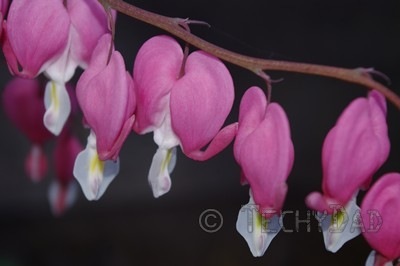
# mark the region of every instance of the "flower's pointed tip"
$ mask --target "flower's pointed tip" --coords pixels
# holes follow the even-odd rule
[[[250,191],[250,198],[249,203],[242,207],[239,212],[237,221],[236,228],[239,233],[246,241],[253,256],[255,257],[259,257],[263,256],[265,252],[271,243],[274,238],[279,232],[281,227],[280,224],[280,219],[277,214],[267,219],[259,214],[258,210],[255,204]]]
[[[361,226],[358,222],[357,218],[360,214],[360,208],[356,204],[355,195],[347,204],[346,206],[339,209],[334,208],[334,213],[325,217],[325,218],[322,222],[322,227],[325,247],[329,252],[335,253],[346,243],[361,234]]]
[[[343,246],[345,244],[349,241],[361,234],[361,230],[357,229],[355,229],[352,231],[346,229],[345,231],[339,233],[335,232],[324,232],[324,238],[325,246],[326,250],[331,251],[329,252],[335,253],[340,250]],[[332,234],[329,237],[328,234]]]
[[[54,216],[58,217],[64,214],[66,210],[74,204],[77,199],[78,189],[76,182],[71,182],[66,186],[61,185],[58,181],[53,181],[50,185],[48,192],[48,196],[52,212]]]
[[[41,146],[37,145],[33,145],[25,161],[25,169],[26,173],[33,182],[40,182],[45,176],[48,169],[48,165],[47,158]]]
[[[44,99],[46,110],[43,118],[43,122],[46,128],[52,133],[57,136],[59,135],[63,128],[65,123],[70,115],[71,109],[71,104],[69,96],[64,84],[60,84],[50,80],[46,86],[45,92]]]
[[[93,135],[88,137],[88,145],[85,150],[78,154],[74,165],[73,174],[76,179],[79,183],[86,198],[91,201],[100,199],[109,185],[118,174],[119,172],[119,160],[113,161],[109,160],[107,161],[103,161],[99,160],[96,150],[95,142],[92,141]]]
[[[151,183],[151,185],[153,193],[154,198],[158,198],[163,195],[169,192],[171,187],[171,180],[169,176],[161,176],[163,177],[159,177],[157,184]]]
[[[153,191],[153,195],[156,199],[170,191],[171,185],[170,173],[172,172],[176,164],[176,147],[168,149],[159,148],[156,152],[153,157],[152,163],[149,172],[148,179]]]

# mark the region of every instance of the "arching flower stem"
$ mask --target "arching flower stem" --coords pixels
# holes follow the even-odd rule
[[[400,97],[385,86],[371,78],[369,74],[371,69],[363,68],[349,69],[337,67],[313,64],[275,60],[257,58],[244,55],[230,51],[208,42],[194,35],[181,27],[181,23],[185,19],[168,17],[144,10],[133,5],[127,3],[122,0],[99,0],[103,5],[108,6],[124,14],[164,30],[175,36],[196,47],[225,61],[249,70],[258,75],[265,70],[292,72],[329,77],[361,85],[369,89],[373,89],[380,92],[400,110]]]

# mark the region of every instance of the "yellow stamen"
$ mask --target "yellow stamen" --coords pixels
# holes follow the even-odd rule
[[[169,164],[172,157],[172,148],[167,150],[167,153],[163,161],[162,162],[161,169],[161,173],[165,171],[165,170],[168,166],[168,164]]]
[[[58,110],[59,108],[59,100],[57,96],[56,86],[55,82],[51,82],[51,92],[50,90],[51,96],[51,101],[53,104],[55,109]]]
[[[95,154],[94,154],[92,158],[91,158],[89,171],[92,173],[98,172],[103,173],[104,169],[104,162],[100,160],[97,153]]]
[[[344,210],[337,210],[331,217],[331,225],[336,225],[339,229],[343,223],[345,219],[345,215],[346,215]]]
[[[267,219],[264,217],[257,211],[256,214],[255,224],[256,228],[263,228],[261,229],[265,232],[267,230],[268,224],[268,219]]]

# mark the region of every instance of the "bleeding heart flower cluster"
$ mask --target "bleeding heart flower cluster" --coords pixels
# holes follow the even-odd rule
[[[21,130],[34,145],[25,163],[28,175],[34,180],[42,179],[47,168],[47,162],[42,147],[53,135],[59,135],[54,154],[58,182],[49,189],[50,200],[56,213],[60,212],[73,200],[72,173],[79,183],[87,200],[99,200],[119,171],[119,153],[127,137],[133,131],[139,134],[153,133],[157,147],[147,176],[155,198],[160,197],[171,189],[171,174],[175,166],[178,145],[187,157],[201,161],[210,159],[233,142],[234,156],[242,171],[241,184],[250,186],[250,201],[240,209],[236,228],[245,239],[254,256],[262,256],[278,232],[266,229],[279,222],[288,188],[286,182],[294,162],[294,148],[291,138],[289,121],[282,107],[267,98],[260,87],[250,87],[241,99],[238,122],[226,125],[226,120],[231,111],[235,97],[233,80],[226,66],[217,58],[200,50],[186,54],[177,41],[167,36],[156,36],[145,42],[137,53],[132,74],[126,70],[123,56],[115,49],[111,31],[115,18],[114,12],[107,12],[96,0],[13,0],[7,15],[8,1],[0,1],[0,19],[6,18],[0,31],[3,51],[11,73],[24,78],[16,78],[5,89],[3,95],[6,113],[17,128]],[[325,139],[322,150],[322,166],[323,170],[322,193],[314,192],[307,197],[306,203],[310,208],[328,216],[322,224],[325,245],[327,250],[335,253],[346,242],[361,233],[375,251],[371,253],[366,265],[382,265],[400,257],[400,228],[397,224],[400,204],[400,174],[390,173],[379,179],[366,194],[360,208],[355,204],[358,191],[368,189],[372,182],[372,177],[388,158],[390,147],[386,122],[386,101],[378,91],[371,91],[368,96],[356,99],[346,108]],[[85,69],[76,86],[76,103],[82,112],[84,124],[89,130],[86,148],[82,149],[69,128],[68,123],[75,93],[65,85],[72,77],[78,66]],[[353,230],[348,227],[338,234],[332,227],[345,225],[343,217],[347,212],[365,222],[370,210],[378,211],[383,222],[379,231],[371,233],[362,225]],[[34,78],[42,73],[50,79],[44,91]],[[26,107],[22,113],[21,105]]]
[[[44,100],[44,88],[37,79],[24,79],[16,77],[7,84],[2,94],[4,111],[10,120],[26,137],[32,144],[31,149],[26,158],[25,163],[25,171],[29,178],[34,182],[38,182],[42,180],[48,172],[48,160],[43,147],[55,137],[44,126],[42,120],[45,113]],[[71,131],[70,121],[64,128],[60,136],[56,141],[53,153],[53,160],[56,177],[49,187],[48,194],[50,205],[53,213],[58,216],[64,213],[76,200],[78,193],[78,188],[76,184],[72,173],[75,159],[78,154],[82,149],[81,144]],[[74,99],[74,89],[70,86],[67,87],[72,99]]]

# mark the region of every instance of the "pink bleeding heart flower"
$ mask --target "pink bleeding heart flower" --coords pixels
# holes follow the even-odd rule
[[[156,36],[147,41],[140,49],[135,60],[133,73],[137,98],[136,120],[133,129],[140,134],[154,131],[154,140],[159,147],[153,158],[152,165],[149,172],[149,180],[152,186],[154,196],[158,197],[169,191],[171,184],[169,175],[173,170],[176,160],[176,146],[180,145],[185,155],[196,160],[206,160],[218,153],[228,145],[234,137],[238,126],[233,124],[221,129],[231,109],[234,98],[233,82],[229,72],[221,61],[216,58],[201,51],[192,52],[185,60],[183,50],[174,39],[166,36]],[[200,150],[209,144],[206,150]]]
[[[112,41],[110,33],[102,37],[93,53],[92,59],[88,68],[82,75],[78,82],[76,91],[79,104],[82,110],[87,123],[94,132],[97,140],[97,151],[101,160],[116,159],[124,141],[132,129],[133,123],[135,119],[134,113],[136,102],[132,78],[126,70],[124,60],[121,54],[114,50],[111,54],[109,62],[107,62],[110,48]]]
[[[47,170],[47,160],[42,148],[43,144],[53,136],[43,125],[42,118],[45,111],[43,101],[43,97],[44,89],[42,88],[37,80],[30,80],[19,78],[13,78],[6,86],[3,92],[3,104],[6,115],[11,121],[32,143],[32,148],[25,162],[25,168],[28,175],[33,181],[38,181],[43,178]]]
[[[76,200],[78,191],[76,182],[74,181],[73,170],[75,160],[77,156],[83,149],[79,141],[65,128],[58,139],[54,151],[56,178],[51,184],[49,188],[48,195],[52,211],[55,216],[61,216]]]
[[[371,188],[367,193],[364,198],[361,205],[361,215],[363,223],[363,227],[362,234],[369,244],[377,253],[374,258],[368,266],[381,266],[390,261],[400,258],[400,228],[398,223],[400,218],[400,196],[400,173],[389,173],[381,177]]]
[[[323,176],[322,186],[323,194],[316,192],[311,193],[306,200],[307,205],[313,209],[328,214],[322,223],[326,248],[331,252],[335,252],[345,243],[359,234],[360,230],[351,230],[351,226],[346,226],[355,213],[359,212],[359,208],[356,204],[356,195],[360,189],[366,189],[369,185],[373,175],[385,161],[389,155],[390,145],[387,131],[386,116],[386,103],[384,98],[378,91],[371,91],[366,98],[359,98],[353,101],[343,112],[335,125],[328,134],[324,142],[322,154]]]
[[[243,177],[250,185],[255,203],[260,206],[260,212],[267,210],[274,210],[278,212],[281,210],[287,190],[286,180],[292,168],[294,157],[294,150],[290,135],[290,126],[286,115],[281,106],[276,103],[267,103],[265,95],[261,89],[257,87],[252,87],[247,90],[242,99],[240,107],[239,118],[239,126],[236,138],[234,144],[234,155],[236,160],[242,169]]]
[[[53,134],[58,135],[61,131],[69,115],[70,109],[70,102],[64,83],[71,79],[77,66],[87,67],[91,54],[99,39],[104,34],[110,32],[107,14],[101,4],[95,0],[56,0],[52,1],[42,0],[31,1],[27,0],[16,0],[11,4],[9,15],[5,25],[6,35],[3,50],[12,73],[31,78],[36,76],[44,71],[51,80],[46,87],[45,100],[46,112],[44,116],[44,124]]]
[[[131,131],[135,118],[134,112],[136,104],[133,83],[132,79],[126,70],[123,58],[119,52],[112,50],[110,58],[109,56],[110,48],[112,44],[112,38],[110,34],[106,34],[100,40],[93,53],[89,66],[82,75],[78,82],[76,90],[77,94],[77,99],[82,110],[86,122],[91,129],[87,148],[79,154],[75,164],[74,175],[80,183],[87,198],[91,200],[97,199],[104,193],[105,189],[111,181],[117,174],[119,170],[118,154],[126,138]],[[106,178],[107,182],[103,182]]]
[[[3,47],[3,51],[9,66],[12,73],[31,78],[35,77],[59,57],[68,45],[68,34],[70,27],[70,19],[68,13],[63,4],[63,0],[52,0],[54,1],[40,0],[33,1],[29,0],[15,0],[11,3],[5,27],[7,37]]]
[[[91,54],[99,39],[102,35],[110,31],[108,28],[108,18],[102,6],[98,1],[92,0],[55,0],[51,1],[45,0],[14,0],[11,4],[6,24],[7,37],[3,49],[12,73],[31,78],[36,76],[54,64],[59,71],[54,74],[52,70],[47,73],[51,76],[67,75],[68,77],[51,78],[58,82],[62,81],[68,81],[72,75],[76,66],[86,67],[90,58]],[[18,70],[20,66],[23,70]],[[62,73],[62,71],[69,74]]]
[[[241,101],[239,116],[239,126],[234,145],[234,157],[242,169],[242,178],[251,186],[249,203],[240,210],[237,223],[237,230],[247,241],[253,256],[262,256],[274,237],[279,232],[280,226],[275,226],[275,230],[269,230],[272,224],[279,224],[280,211],[283,205],[287,190],[286,180],[292,168],[294,159],[294,150],[291,138],[289,122],[285,113],[281,106],[276,103],[268,103],[263,91],[257,87],[251,87],[245,93]],[[248,210],[252,210],[253,228],[249,230]]]
[[[98,41],[103,34],[110,32],[109,26],[108,17],[103,7],[98,0],[68,0],[64,2],[70,19],[69,41],[61,56],[52,64],[46,68],[46,73],[52,80],[46,89],[46,113],[44,117],[44,122],[47,128],[56,135],[61,131],[70,111],[70,104],[68,96],[65,91],[64,83],[70,79],[73,75],[78,65],[84,69],[88,66],[91,55]],[[115,12],[112,12],[110,19],[114,24]]]

